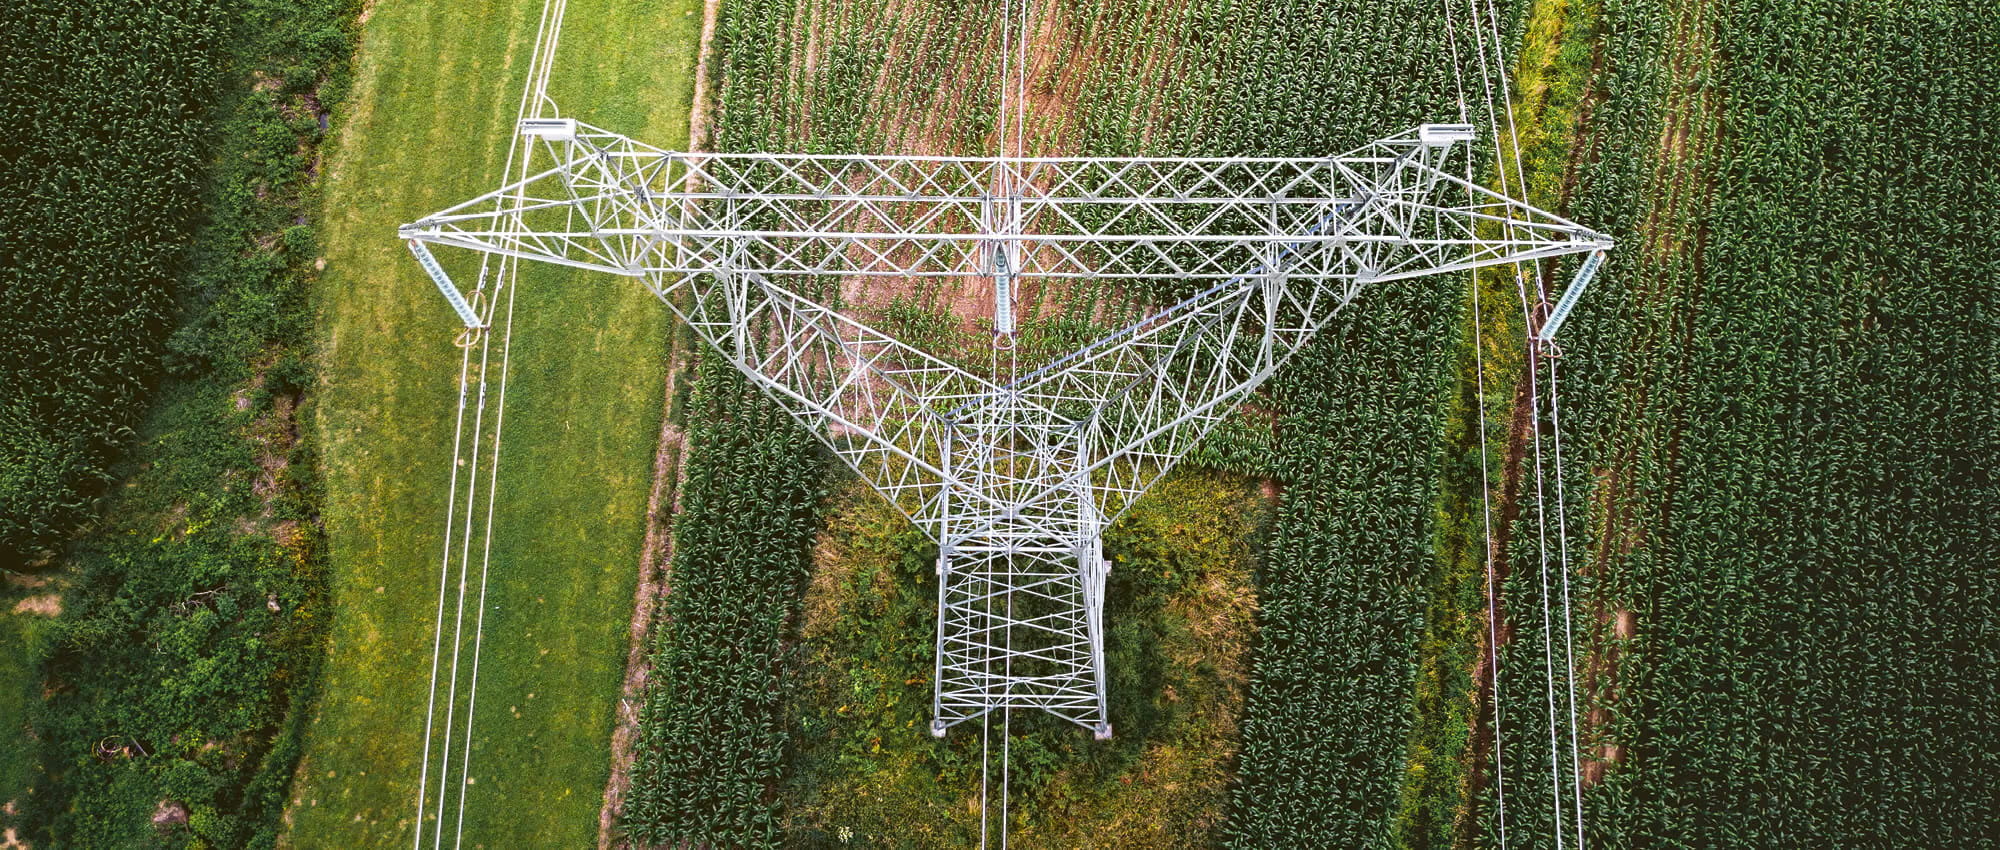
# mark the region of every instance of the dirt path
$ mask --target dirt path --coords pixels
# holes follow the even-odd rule
[[[647,652],[653,621],[668,590],[673,552],[672,517],[679,513],[685,441],[685,433],[673,413],[682,375],[692,368],[685,333],[675,333],[667,358],[661,424],[647,509],[647,521],[629,635],[628,655],[611,747],[611,770],[600,811],[598,849],[628,846],[619,836],[618,825],[629,788],[650,666]],[[690,119],[690,150],[705,150],[710,141],[711,117],[710,65],[721,0],[705,0]]]
[[[689,364],[678,336],[667,367],[661,431],[654,469],[654,483],[648,498],[647,522],[629,636],[628,656],[612,743],[612,768],[601,809],[598,847],[602,850],[624,845],[618,834],[618,823],[629,786],[650,667],[647,650],[653,621],[667,591],[673,554],[672,517],[678,513],[685,434],[672,412],[679,382]]]
[[[712,95],[710,81],[710,69],[714,40],[719,18],[720,0],[705,0],[690,115],[690,149],[694,151],[707,151],[711,140],[709,136],[712,126]]]

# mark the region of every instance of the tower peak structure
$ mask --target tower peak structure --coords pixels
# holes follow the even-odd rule
[[[591,270],[637,280],[916,524],[939,548],[933,733],[999,709],[1040,708],[1109,737],[1102,615],[1108,565],[1100,544],[1104,529],[1371,283],[1590,253],[1563,299],[1565,316],[1612,242],[1605,235],[1450,175],[1446,159],[1475,139],[1471,125],[1429,124],[1337,156],[1302,158],[953,157],[670,152],[563,117],[536,116],[517,125],[530,157],[525,179],[403,226],[399,233],[469,329],[487,322],[430,253],[438,245]],[[991,298],[985,369],[960,352],[930,351],[870,325],[843,293],[894,279],[949,279]],[[1123,327],[1045,363],[1025,362],[1019,344],[1027,298],[1070,287],[1125,294],[1193,293],[1128,315]]]

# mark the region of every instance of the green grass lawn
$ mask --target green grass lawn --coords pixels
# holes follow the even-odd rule
[[[1171,474],[1104,535],[1105,553],[1114,565],[1107,584],[1105,651],[1115,738],[1101,743],[1075,725],[1036,711],[1015,712],[1011,727],[1010,838],[1024,848],[1211,846],[1221,823],[1247,672],[1254,617],[1252,540],[1268,519],[1268,505],[1251,479],[1189,468]],[[981,727],[971,722],[938,740],[928,733],[935,628],[935,546],[886,502],[850,478],[840,483],[818,551],[797,640],[799,663],[785,718],[795,742],[783,787],[789,841],[798,846],[964,848],[979,845]],[[989,735],[997,763],[1002,727],[997,721]],[[999,810],[997,765],[989,803]]]
[[[383,846],[409,842],[413,824],[457,378],[456,320],[393,234],[397,224],[490,190],[498,183],[542,3],[527,0],[463,0],[446,4],[382,0],[365,23],[353,94],[345,107],[326,185],[323,237],[328,263],[319,297],[325,385],[316,424],[326,468],[326,514],[336,609],[326,679],[291,808],[290,843],[297,848]],[[571,847],[595,844],[662,399],[668,313],[634,283],[525,267],[516,309],[500,493],[465,831],[467,847]],[[580,0],[570,3],[551,91],[567,114],[666,146],[684,145],[700,16],[695,0],[640,4]],[[466,258],[440,255],[450,269],[470,268]]]
[[[32,771],[31,748],[24,739],[27,714],[36,681],[33,665],[38,637],[53,620],[39,614],[14,611],[26,598],[56,590],[53,586],[43,590],[20,588],[0,581],[0,806],[16,798],[28,785]],[[10,816],[0,813],[0,829],[12,823]]]

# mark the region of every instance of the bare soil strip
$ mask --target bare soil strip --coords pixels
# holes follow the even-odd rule
[[[678,336],[666,370],[662,420],[652,488],[648,498],[646,534],[641,555],[626,667],[611,748],[612,767],[600,814],[598,847],[603,850],[625,845],[617,831],[629,785],[650,668],[648,649],[653,620],[668,590],[673,552],[672,517],[680,512],[679,496],[685,468],[681,465],[686,435],[674,415],[674,402],[686,357]]]
[[[672,517],[680,512],[685,434],[674,410],[682,370],[692,368],[686,349],[691,342],[684,333],[675,333],[666,363],[660,432],[647,508],[647,521],[629,635],[628,656],[611,748],[611,770],[600,811],[598,850],[629,846],[619,835],[618,825],[629,788],[646,687],[650,674],[648,648],[653,620],[669,588],[673,552]],[[701,151],[709,145],[711,125],[710,65],[721,0],[705,0],[689,127],[689,149]]]

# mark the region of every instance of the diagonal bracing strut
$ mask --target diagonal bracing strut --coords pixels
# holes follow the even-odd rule
[[[1442,166],[1473,135],[1469,125],[1427,125],[1338,156],[1311,158],[1045,158],[675,153],[564,118],[524,120],[538,166],[529,177],[402,227],[400,232],[447,298],[456,292],[428,247],[448,246],[634,277],[938,543],[939,604],[933,732],[1001,708],[1037,707],[1109,736],[1101,621],[1106,564],[1101,532],[1369,284],[1588,252],[1592,271],[1612,242],[1597,232],[1453,177]],[[835,299],[813,296],[831,281],[971,279],[993,294],[994,370],[983,374],[870,327]],[[1111,286],[1125,291],[1195,290],[1193,294],[1025,375],[1012,370],[1018,294],[1028,285]]]

